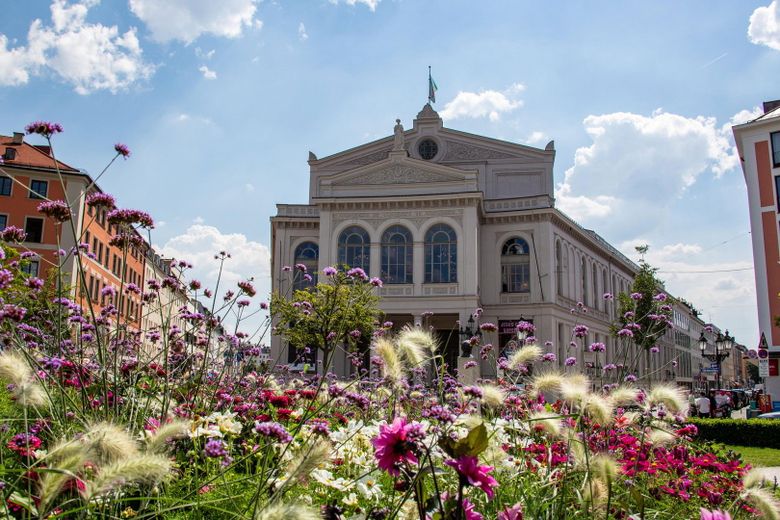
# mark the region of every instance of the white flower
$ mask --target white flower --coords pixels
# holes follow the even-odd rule
[[[311,478],[322,485],[344,492],[351,490],[355,485],[351,482],[341,477],[335,478],[330,471],[322,469],[315,469],[310,474]]]
[[[343,498],[342,500],[345,505],[352,507],[354,507],[358,505],[358,498],[356,494],[354,493],[350,493],[350,494]]]

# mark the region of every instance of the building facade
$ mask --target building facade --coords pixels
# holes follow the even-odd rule
[[[397,328],[405,324],[424,324],[435,329],[444,345],[444,356],[451,365],[455,364],[461,339],[458,333],[478,308],[482,309],[481,321],[497,324],[497,331],[484,332],[483,343],[491,343],[500,355],[512,343],[515,324],[521,320],[534,321],[539,341],[551,341],[559,364],[573,355],[580,366],[596,371],[609,362],[615,351],[610,331],[614,311],[603,293],[627,292],[638,267],[593,231],[584,229],[554,207],[553,174],[555,151],[552,140],[543,150],[446,128],[438,114],[426,103],[408,131],[398,121],[391,136],[323,158],[310,154],[309,204],[279,204],[272,220],[272,273],[279,273],[281,266],[303,263],[312,270],[340,264],[363,268],[369,275],[383,279],[380,307]],[[585,344],[606,343],[605,355],[569,347],[574,327],[580,323],[589,327]],[[275,336],[270,358],[291,361],[295,355]],[[291,290],[290,281],[273,276],[272,290],[284,294]],[[482,361],[481,376],[496,376],[495,362]],[[350,371],[347,359],[340,359],[334,368],[342,375]],[[573,312],[582,301],[588,312]]]
[[[780,327],[777,320],[780,315],[780,126],[780,101],[764,102],[764,113],[752,121],[732,127],[747,188],[755,273],[759,329],[759,336],[754,338],[756,346],[762,333],[766,339],[769,352],[769,376],[766,380],[767,391],[775,401],[780,400],[780,376],[778,370],[780,359]]]
[[[26,238],[20,249],[36,254],[29,261],[29,274],[46,280],[56,270],[59,260],[55,255],[59,249],[68,250],[75,246],[74,234],[69,223],[58,223],[37,211],[38,205],[45,200],[69,200],[76,209],[72,218],[76,229],[80,231],[84,216],[84,191],[92,180],[86,174],[52,157],[48,146],[33,145],[25,141],[23,133],[14,133],[13,136],[0,136],[0,153],[2,157],[2,168],[4,173],[0,172],[0,230],[13,225],[26,233]],[[68,274],[63,281],[72,287],[76,280],[70,275],[74,272],[72,256],[65,264],[61,272]]]

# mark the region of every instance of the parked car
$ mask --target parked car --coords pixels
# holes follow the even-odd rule
[[[768,412],[770,413],[765,413],[757,416],[758,419],[780,419],[780,412]]]

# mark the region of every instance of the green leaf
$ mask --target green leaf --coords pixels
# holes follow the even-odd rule
[[[13,492],[8,499],[8,501],[25,509],[35,516],[38,516],[38,511],[33,502],[32,498],[23,496],[17,492]]]
[[[452,458],[458,458],[462,456],[477,456],[488,448],[488,432],[483,422],[469,431],[467,436],[456,441],[449,438],[442,438],[439,443],[440,447]]]

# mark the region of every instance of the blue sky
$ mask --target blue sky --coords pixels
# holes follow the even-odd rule
[[[100,184],[125,206],[149,210],[159,223],[153,238],[164,251],[190,258],[204,281],[213,278],[212,252],[225,247],[235,254],[230,277],[254,275],[267,289],[269,220],[277,204],[307,201],[307,151],[323,156],[390,134],[397,116],[407,127],[426,100],[428,64],[439,86],[436,106],[448,127],[542,147],[553,138],[557,149],[555,174],[559,206],[629,254],[634,243],[651,243],[648,259],[660,267],[670,291],[693,302],[709,318],[752,347],[757,341],[754,286],[745,186],[731,145],[730,121],[743,121],[765,100],[780,98],[780,8],[777,1],[579,2],[358,0],[281,2],[242,0],[35,0],[5,1],[0,32],[0,99],[4,114],[1,132],[7,134],[38,118],[59,121],[66,129],[56,142],[60,158],[93,174],[101,170],[117,140],[130,146],[133,157],[116,165]]]

